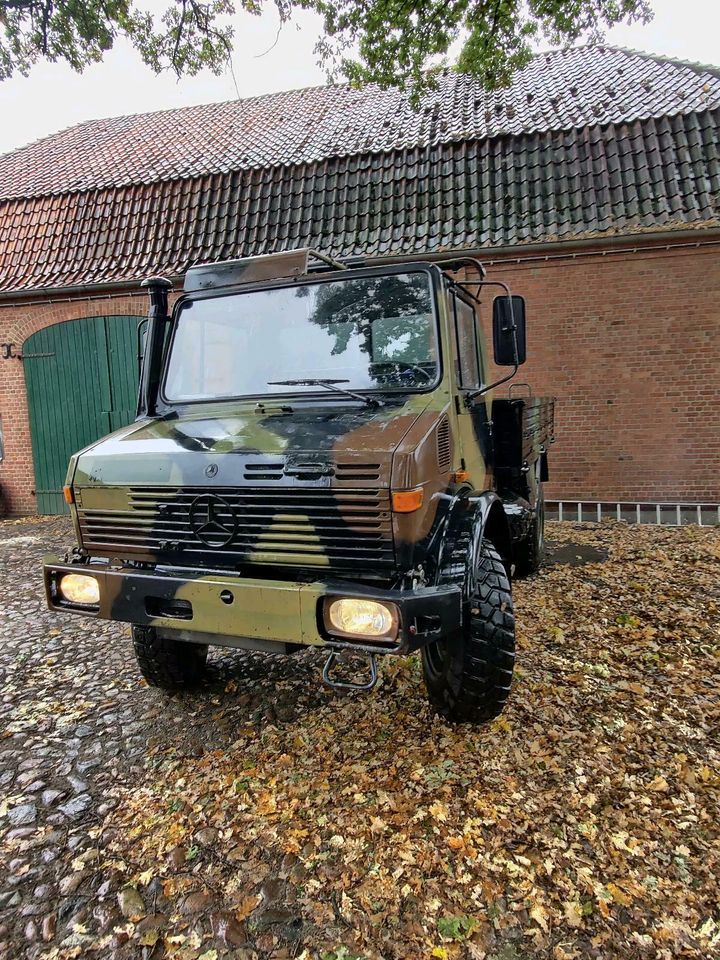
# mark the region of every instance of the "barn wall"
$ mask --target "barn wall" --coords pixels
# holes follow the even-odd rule
[[[490,277],[508,279],[514,292],[525,295],[528,312],[528,361],[516,379],[529,381],[536,393],[556,395],[557,441],[551,452],[551,481],[546,495],[552,499],[720,502],[720,245],[589,256],[491,266]]]
[[[509,260],[492,263],[489,275],[509,280],[514,291],[527,297],[529,323],[528,362],[517,379],[530,381],[535,391],[557,396],[557,442],[552,449],[550,499],[720,502],[720,260],[720,245],[703,246],[616,253],[609,248],[585,254],[516,262]],[[12,513],[35,513],[34,480],[22,360],[0,360],[0,409],[5,439],[5,459],[0,464],[0,484],[8,497]],[[14,342],[19,349],[30,334],[47,325],[83,316],[145,313],[145,294],[92,300],[0,307],[0,343]],[[488,321],[490,294],[484,312]]]
[[[0,483],[9,513],[15,515],[32,514],[36,512],[35,482],[29,425],[26,387],[22,359],[0,359],[0,413],[4,438],[4,458],[0,463]],[[82,317],[114,315],[144,315],[146,311],[146,295],[142,294],[67,301],[8,306],[0,305],[0,344],[14,344],[15,354],[21,354],[23,344],[30,335],[53,324]]]

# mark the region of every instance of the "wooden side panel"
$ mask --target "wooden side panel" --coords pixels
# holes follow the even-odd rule
[[[547,448],[553,435],[554,411],[554,400],[550,398],[494,399],[492,408],[493,432],[496,470],[519,470],[526,464],[532,464],[539,458],[541,446]]]

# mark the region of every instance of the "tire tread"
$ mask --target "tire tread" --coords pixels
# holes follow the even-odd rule
[[[134,650],[140,672],[149,685],[168,690],[186,689],[198,685],[205,675],[208,646],[160,637],[153,627],[133,626],[132,633]]]
[[[442,683],[431,678],[425,663],[426,684],[430,701],[438,712],[447,719],[456,722],[486,722],[499,715],[504,707],[509,695],[515,657],[515,622],[511,589],[504,565],[496,549],[489,541],[485,541],[479,560],[474,590],[469,600],[469,615],[460,635],[452,638],[454,653]]]

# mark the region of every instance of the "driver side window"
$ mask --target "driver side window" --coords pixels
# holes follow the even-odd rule
[[[456,341],[456,349],[458,361],[458,381],[461,388],[466,389],[478,389],[481,384],[481,375],[477,326],[475,312],[472,306],[458,297],[453,297],[453,303],[455,319]]]

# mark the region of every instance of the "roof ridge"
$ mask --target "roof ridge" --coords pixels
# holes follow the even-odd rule
[[[394,88],[384,88],[372,83],[356,89],[349,83],[326,83],[241,97],[198,103],[147,111],[142,111],[95,118],[74,123],[21,145],[0,155],[1,160],[19,152],[85,127],[149,117],[159,117],[215,108],[221,108],[240,103],[257,104],[287,97],[293,94],[306,94],[333,89],[340,91],[356,90],[360,93],[375,88],[383,92]],[[691,69],[698,73],[707,73],[720,79],[720,67],[606,43],[602,41],[589,41],[583,44],[536,51],[531,55],[533,60],[550,57],[554,58],[584,50],[610,51],[678,67]],[[473,74],[461,74],[449,68],[442,73],[447,76],[453,73],[473,79]],[[488,95],[501,94],[506,87],[487,91]],[[404,90],[398,86],[397,91],[403,94]]]
[[[670,56],[607,43],[600,41],[595,43],[591,42],[571,49],[581,49],[591,47],[596,49],[600,48],[620,53],[636,56],[662,64],[666,64],[691,69],[698,73],[709,73],[714,76],[720,78],[720,66]]]
[[[213,100],[173,107],[169,107],[158,110],[142,111],[93,118],[70,124],[53,132],[29,141],[0,155],[0,160],[9,157],[13,154],[75,130],[79,130],[84,127],[110,122],[157,116],[165,116],[175,113],[180,113],[217,107],[221,107],[239,103],[251,103],[289,95],[295,93],[308,93],[320,90],[350,88],[350,84],[337,84],[327,83],[259,94],[247,97],[239,97],[223,100]]]

